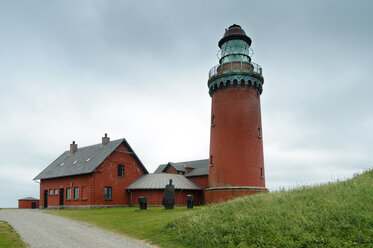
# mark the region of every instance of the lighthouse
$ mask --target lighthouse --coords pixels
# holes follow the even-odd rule
[[[269,191],[265,186],[265,179],[263,149],[263,132],[262,127],[260,97],[263,91],[264,80],[261,67],[251,61],[252,52],[251,45],[252,41],[239,25],[234,24],[227,29],[223,37],[218,43],[220,49],[218,53],[219,64],[212,68],[209,73],[208,86],[210,95],[212,100],[211,115],[210,148],[208,186],[205,192],[206,203],[221,202],[240,196]]]

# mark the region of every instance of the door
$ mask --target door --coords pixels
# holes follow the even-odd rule
[[[60,198],[59,205],[64,205],[64,190],[62,187],[60,190]]]
[[[31,208],[34,209],[36,208],[36,202],[32,202],[31,204]]]
[[[48,206],[48,190],[44,190],[44,208],[47,208]]]

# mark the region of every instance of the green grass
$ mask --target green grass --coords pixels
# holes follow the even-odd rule
[[[184,217],[169,223],[163,228],[164,235],[170,235],[170,242],[181,243],[186,247],[330,247],[373,247],[373,172],[369,171],[346,181],[333,183],[268,194],[264,194],[241,198],[222,204],[213,205],[199,211],[192,216]]]
[[[61,210],[53,210],[45,212],[65,217],[90,223],[104,229],[121,234],[155,243],[167,247],[183,247],[176,244],[170,243],[167,237],[157,238],[158,234],[167,223],[175,219],[198,211],[201,207],[196,207],[193,209],[188,209],[185,207],[177,207],[173,210],[164,210],[163,207],[148,207],[148,210],[144,211],[140,211],[138,207],[126,207],[122,208],[113,208],[91,209]]]
[[[177,208],[173,211],[167,211],[160,208],[151,208],[147,211],[140,211],[135,208],[118,208],[102,209],[49,211],[52,213],[88,222],[102,228],[133,237],[150,241],[163,247],[192,247],[215,247],[312,247],[373,247],[373,171],[369,171],[350,180],[291,190],[240,198],[224,203],[212,205],[191,210],[185,208]]]
[[[28,247],[21,239],[20,237],[15,231],[8,223],[4,221],[0,221],[0,248],[13,248],[18,247],[16,248]]]

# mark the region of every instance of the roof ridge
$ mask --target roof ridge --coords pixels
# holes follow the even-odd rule
[[[84,149],[92,147],[101,145],[104,146],[108,144],[112,142],[116,142],[122,140],[122,143],[124,139],[125,141],[125,138],[119,138],[121,139],[112,140],[107,143],[107,144],[103,145],[101,144],[103,143],[99,143],[95,144],[82,147],[78,147],[78,150]],[[66,150],[65,152],[70,152],[70,150]]]

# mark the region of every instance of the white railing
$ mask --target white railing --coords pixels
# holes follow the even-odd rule
[[[237,68],[237,64],[239,64],[239,62],[233,62],[229,63],[230,65],[230,69],[229,67],[222,72],[220,73],[218,73],[218,69],[220,66],[227,65],[227,64],[220,65],[220,64],[214,66],[214,67],[210,69],[209,74],[209,79],[217,75],[227,71],[250,71],[254,73],[256,73],[262,76],[262,69],[258,64],[250,62],[251,63],[242,62],[240,63],[240,67]],[[248,69],[247,65],[249,64],[251,65]]]

